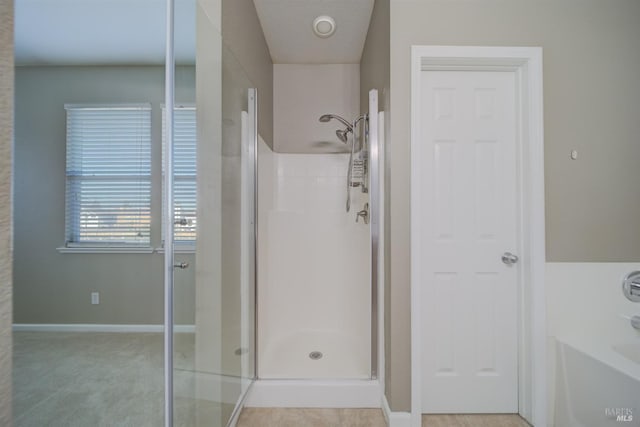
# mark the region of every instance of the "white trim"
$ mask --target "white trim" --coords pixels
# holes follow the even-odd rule
[[[195,243],[191,244],[186,244],[182,245],[178,243],[174,243],[174,253],[177,254],[195,254],[196,248]],[[164,252],[164,248],[165,247],[162,246],[155,248],[154,252],[156,253],[163,254]]]
[[[175,101],[174,102],[174,109],[177,110],[181,109],[188,110],[196,110],[196,104],[194,103],[182,103]],[[165,103],[161,103],[160,106],[162,111],[166,108],[166,104]]]
[[[420,109],[420,75],[423,70],[494,70],[511,71],[516,73],[519,91],[522,153],[521,178],[523,216],[521,220],[523,260],[528,274],[521,285],[528,293],[522,293],[520,336],[520,414],[534,425],[542,427],[547,425],[546,400],[546,322],[544,274],[545,268],[544,178],[542,78],[542,48],[535,47],[417,46],[412,46],[411,81],[411,152],[415,152],[419,137]],[[412,371],[411,400],[412,408],[411,427],[420,427],[422,411],[421,334],[421,295],[418,264],[419,245],[417,239],[411,238],[411,367]],[[419,205],[413,201],[418,199],[417,185],[411,185],[411,237],[420,236]],[[417,183],[418,158],[411,156],[411,183]],[[530,318],[525,318],[526,313],[530,313]]]
[[[252,386],[245,403],[245,407],[278,407],[301,408],[380,408],[382,391],[379,381],[375,380],[256,380]]]
[[[125,254],[134,253],[150,254],[154,252],[154,248],[150,247],[127,247],[119,246],[115,247],[107,246],[69,246],[65,247],[59,247],[55,249],[60,253],[65,254],[79,254],[83,253],[90,254],[96,254],[119,253]]]
[[[71,109],[102,110],[107,110],[115,108],[137,110],[141,109],[146,110],[151,110],[153,106],[149,103],[106,103],[102,104],[98,103],[65,103],[64,106],[65,110]]]
[[[392,412],[387,401],[386,396],[383,396],[382,401],[382,409],[386,424],[389,427],[411,427],[411,412]]]
[[[118,333],[162,333],[164,329],[163,325],[159,324],[13,324],[13,332],[86,332],[97,333],[101,332]],[[174,332],[179,333],[195,333],[195,325],[174,325]]]

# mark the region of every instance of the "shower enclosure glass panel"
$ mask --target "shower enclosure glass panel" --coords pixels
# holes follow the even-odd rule
[[[156,249],[161,247],[161,108],[163,104],[165,11],[163,2],[16,2],[15,158],[14,301],[13,426],[34,426],[163,425],[163,308],[163,257]],[[180,69],[181,81],[186,82],[190,77]],[[178,316],[180,324],[190,321]]]
[[[205,425],[215,427],[226,426],[239,413],[239,404],[254,376],[255,238],[255,186],[256,94],[244,71],[224,44],[216,22],[196,3],[191,19],[180,20],[176,14],[175,40],[177,49],[179,37],[191,32],[198,41],[194,64],[195,79],[193,89],[196,104],[183,103],[177,91],[173,121],[174,199],[174,263],[177,267],[174,271],[175,286],[173,290],[175,323],[173,329],[173,425]],[[179,319],[190,319],[190,325],[181,324]],[[176,56],[176,71],[182,67]],[[184,203],[189,195],[194,202]],[[180,83],[176,72],[176,88]]]

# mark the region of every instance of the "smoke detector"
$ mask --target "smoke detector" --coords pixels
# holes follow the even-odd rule
[[[313,30],[316,36],[323,38],[327,38],[334,34],[336,28],[336,24],[334,19],[329,16],[323,15],[317,17],[313,22]]]

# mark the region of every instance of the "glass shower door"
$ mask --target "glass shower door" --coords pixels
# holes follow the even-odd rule
[[[219,23],[213,22],[201,5],[194,0],[191,8],[181,10],[176,2],[175,35],[176,60],[174,89],[175,97],[172,121],[173,147],[167,147],[166,154],[172,153],[173,177],[172,190],[173,207],[168,214],[172,215],[173,237],[172,271],[174,282],[172,289],[173,305],[172,366],[173,393],[171,404],[173,425],[224,427],[239,413],[240,403],[254,376],[255,246],[256,96],[249,79],[225,45],[219,30]],[[180,37],[193,37],[197,47],[192,56],[180,54]],[[189,104],[189,96],[193,96],[195,103]]]
[[[127,425],[156,426],[163,424],[162,342],[163,338],[162,256],[157,253],[161,244],[160,109],[163,102],[165,11],[162,2],[26,2],[15,2],[16,78],[15,82],[14,233],[13,295],[14,299],[13,423],[14,427]]]

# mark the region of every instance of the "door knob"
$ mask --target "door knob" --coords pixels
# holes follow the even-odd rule
[[[505,252],[502,256],[502,262],[507,265],[512,265],[518,262],[519,258],[518,256],[509,252]]]
[[[174,268],[185,269],[189,267],[189,263],[187,262],[180,262],[175,264],[174,263]]]

